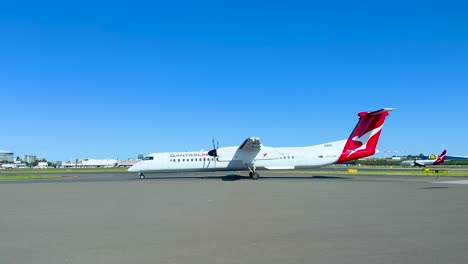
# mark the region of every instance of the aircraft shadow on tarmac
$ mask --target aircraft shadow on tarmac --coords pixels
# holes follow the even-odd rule
[[[229,175],[219,176],[188,176],[158,177],[147,177],[146,180],[164,180],[169,179],[173,180],[182,179],[207,179],[216,180],[229,181],[248,180],[252,179],[248,176],[234,174]],[[346,180],[351,178],[336,176],[261,176],[258,180],[267,179],[291,179],[289,180],[298,179],[319,179],[342,180]]]
[[[430,187],[422,187],[418,189],[447,189],[450,187],[444,186],[432,186]]]

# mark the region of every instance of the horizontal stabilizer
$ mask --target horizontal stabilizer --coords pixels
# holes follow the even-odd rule
[[[384,112],[388,112],[387,113],[391,111],[396,110],[396,108],[384,108],[382,109],[368,113],[371,115],[378,115]]]
[[[397,108],[384,108],[382,109],[370,112],[361,112],[357,115],[360,117],[369,116],[373,116],[388,115],[388,113],[396,109]]]

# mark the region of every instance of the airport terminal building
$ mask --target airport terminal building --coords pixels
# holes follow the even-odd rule
[[[92,168],[111,167],[115,167],[118,163],[118,161],[114,159],[77,159],[73,161],[67,161],[62,163],[62,167],[67,168]]]
[[[37,156],[33,155],[24,155],[23,161],[27,163],[32,163],[36,161],[37,160]]]
[[[8,151],[0,150],[0,162],[14,162],[14,153],[10,151]]]

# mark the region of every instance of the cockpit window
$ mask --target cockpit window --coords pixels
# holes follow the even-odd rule
[[[148,157],[144,157],[144,160],[152,160],[155,158],[151,156],[146,156]]]

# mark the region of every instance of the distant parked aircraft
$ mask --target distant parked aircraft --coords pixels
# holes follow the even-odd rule
[[[348,139],[313,146],[276,148],[263,146],[258,138],[252,137],[248,138],[239,146],[218,148],[213,142],[213,149],[208,152],[183,152],[155,153],[151,154],[144,160],[137,163],[128,169],[129,172],[138,172],[141,179],[145,179],[145,173],[173,172],[235,171],[248,170],[251,179],[258,179],[257,170],[263,169],[268,170],[314,168],[337,163],[341,163],[373,155],[375,154],[378,141],[385,119],[394,108],[386,108],[376,111],[358,113],[359,121]]]
[[[16,164],[6,164],[0,163],[0,168],[3,169],[12,169],[16,168]]]
[[[401,166],[415,166],[424,167],[434,165],[438,165],[444,163],[446,159],[446,151],[445,149],[437,159],[431,159],[409,160],[401,162]]]

